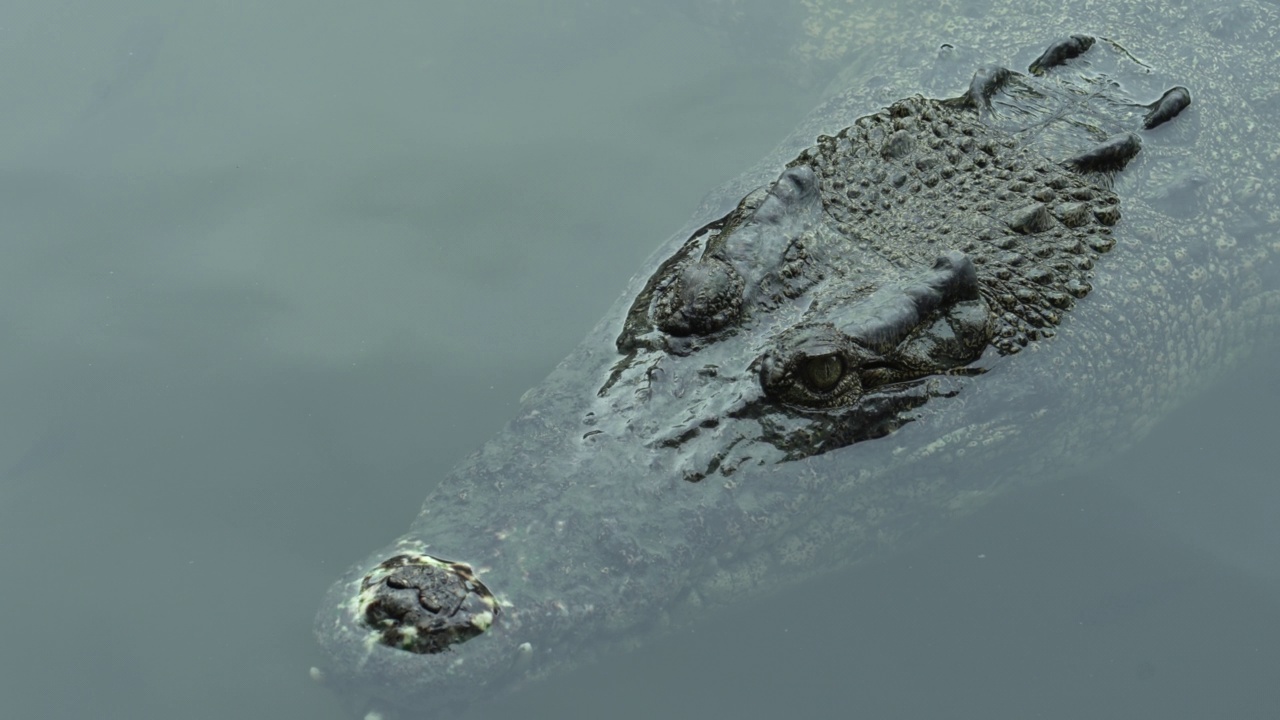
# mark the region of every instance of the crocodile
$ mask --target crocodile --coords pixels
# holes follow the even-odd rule
[[[407,533],[364,558],[331,586],[317,615],[315,632],[330,661],[312,673],[374,717],[436,717],[625,648],[746,595],[776,590],[901,546],[1019,486],[1049,479],[1128,446],[1190,393],[1230,368],[1275,327],[1277,235],[1274,120],[1249,112],[1246,102],[1267,66],[1244,62],[1254,50],[1200,22],[1165,37],[1195,43],[1195,61],[1146,57],[1133,46],[1133,20],[1102,13],[1088,25],[1112,30],[1033,41],[1045,24],[1025,16],[1016,36],[1036,59],[1017,66],[990,63],[959,38],[1010,46],[979,21],[948,23],[920,61],[893,77],[848,78],[768,159],[708,197],[692,223],[663,244],[585,341],[521,400],[520,414],[441,482]],[[1273,9],[1246,2],[1257,33],[1275,27]]]

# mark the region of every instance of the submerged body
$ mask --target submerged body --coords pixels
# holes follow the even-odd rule
[[[636,642],[691,613],[872,556],[989,501],[1009,487],[1061,474],[1079,459],[1122,447],[1251,344],[1275,309],[1270,255],[1275,251],[1274,139],[1232,105],[1244,83],[1201,89],[1187,67],[1145,66],[1122,43],[1103,40],[1082,55],[1033,62],[1046,78],[984,70],[957,81],[971,50],[952,44],[940,60],[884,83],[856,82],[813,114],[775,156],[711,198],[706,212],[662,248],[588,339],[523,400],[519,418],[441,483],[408,533],[352,569],[330,591],[317,617],[317,634],[334,661],[323,673],[339,690],[369,697],[371,707],[425,718]],[[1188,201],[1162,208],[1162,192],[1187,166],[1209,179]],[[1172,112],[1163,101],[1184,83],[1197,103]],[[1230,44],[1218,43],[1215,61],[1230,62]],[[1157,111],[1170,117],[1142,130]],[[1138,154],[1130,133],[1146,134]]]

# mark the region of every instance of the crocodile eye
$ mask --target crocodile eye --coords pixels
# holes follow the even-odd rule
[[[839,384],[845,373],[845,363],[840,355],[833,353],[807,358],[801,363],[797,374],[810,389],[816,392],[829,392]]]
[[[760,384],[766,395],[773,400],[790,405],[818,410],[846,407],[856,403],[863,393],[861,369],[879,358],[841,333],[830,323],[800,324],[782,332],[775,340],[775,346],[758,359]]]

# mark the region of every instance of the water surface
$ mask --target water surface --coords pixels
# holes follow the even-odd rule
[[[816,102],[819,90],[770,62],[745,63],[742,50],[677,13],[551,0],[513,7],[280,2],[248,6],[130,2],[11,3],[0,18],[0,205],[0,334],[5,349],[0,398],[0,699],[5,716],[55,718],[344,718],[338,706],[306,677],[318,657],[309,629],[321,593],[346,565],[404,531],[430,487],[510,416],[519,397],[579,341],[650,252],[687,218],[704,193],[756,161]],[[885,562],[737,606],[645,649],[524,692],[480,713],[484,717],[765,717],[833,712],[871,717],[1257,717],[1280,702],[1272,671],[1280,664],[1274,512],[1273,373],[1261,364],[1168,421],[1147,444],[1100,474],[1023,494]]]

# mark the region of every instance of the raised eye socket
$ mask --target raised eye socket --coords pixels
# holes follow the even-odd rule
[[[837,387],[845,373],[845,364],[843,358],[836,353],[805,358],[801,363],[797,373],[801,380],[812,390],[816,392],[828,392]]]
[[[761,388],[770,399],[787,405],[819,410],[847,407],[856,403],[863,394],[862,368],[881,359],[828,323],[799,324],[779,334],[774,341],[774,347],[762,355],[758,361]]]

